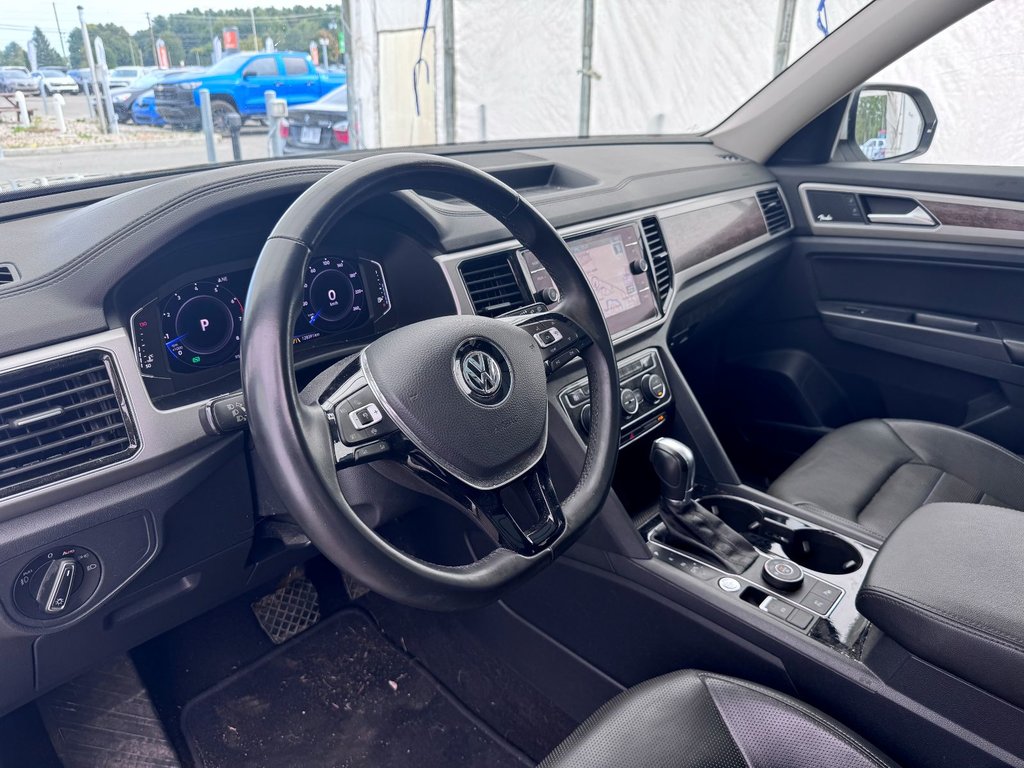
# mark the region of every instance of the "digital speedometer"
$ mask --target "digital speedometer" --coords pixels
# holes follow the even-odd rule
[[[222,282],[200,281],[179,288],[164,301],[161,315],[164,345],[173,362],[189,367],[204,368],[217,365],[239,357],[241,331],[244,309],[241,301]]]
[[[305,276],[302,312],[312,330],[330,333],[358,328],[370,320],[366,290],[357,260],[327,256],[317,256],[308,263]]]

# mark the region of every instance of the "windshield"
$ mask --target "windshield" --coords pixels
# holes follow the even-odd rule
[[[207,73],[213,75],[228,74],[236,72],[249,57],[243,54],[227,55],[219,61],[208,68]]]
[[[274,5],[240,9],[233,0],[214,0],[197,8],[194,0],[164,0],[157,11],[111,0],[87,0],[80,10],[70,3],[21,4],[5,10],[0,25],[0,66],[35,66],[57,78],[63,74],[45,67],[68,67],[75,84],[25,87],[26,110],[0,109],[0,194],[76,181],[304,153],[566,137],[688,135],[709,131],[866,4],[868,0],[527,0],[505,3],[470,0],[357,0],[318,6]],[[289,133],[287,112],[322,100],[347,112],[349,130],[329,138],[316,124]],[[155,89],[155,99],[142,111],[131,100],[102,98],[110,79],[136,90]],[[86,21],[97,66],[99,84],[91,73],[79,13]],[[211,110],[200,109],[208,95]]]
[[[331,92],[321,100],[321,103],[343,106],[347,106],[347,88],[343,86]]]

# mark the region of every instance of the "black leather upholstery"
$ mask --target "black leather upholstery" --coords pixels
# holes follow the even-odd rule
[[[911,653],[1019,706],[1024,706],[1024,594],[1019,587],[1024,580],[1024,513],[1001,508],[947,503],[930,505],[913,513],[896,529],[875,558],[857,598],[858,610]]]
[[[797,506],[809,507],[850,520],[885,537],[906,517],[924,504],[939,502],[986,504],[1024,510],[1024,459],[978,436],[948,426],[918,421],[878,419],[858,422],[835,430],[817,443],[774,482],[768,493]]]
[[[620,694],[597,711],[547,757],[540,768],[810,768],[877,768],[896,765],[858,736],[819,711],[781,693],[736,679],[695,671],[681,671],[650,680]]]

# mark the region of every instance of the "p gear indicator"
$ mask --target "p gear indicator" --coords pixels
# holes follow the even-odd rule
[[[200,281],[180,288],[168,297],[164,303],[162,314],[164,344],[173,363],[187,367],[210,367],[238,357],[244,309],[242,303],[227,286],[224,280],[215,282]]]

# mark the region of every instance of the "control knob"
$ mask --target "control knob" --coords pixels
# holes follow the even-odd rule
[[[653,404],[661,401],[667,394],[667,389],[664,379],[657,373],[648,373],[641,380],[641,389],[646,400]]]
[[[636,391],[628,387],[622,389],[620,395],[620,402],[623,412],[628,416],[633,416],[639,411],[641,400]]]
[[[585,435],[589,435],[592,422],[592,411],[591,406],[588,402],[580,411],[579,416],[579,424],[580,428]]]

